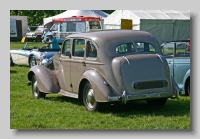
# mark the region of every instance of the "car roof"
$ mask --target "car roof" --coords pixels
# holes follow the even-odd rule
[[[92,39],[92,40],[96,38],[106,41],[107,40],[119,39],[124,38],[136,38],[140,37],[141,39],[141,36],[144,40],[144,38],[148,38],[153,35],[151,35],[151,34],[145,31],[135,30],[123,30],[119,29],[115,30],[111,29],[113,30],[107,30],[95,31],[79,33],[72,34],[66,37],[67,38],[74,38],[78,37],[77,38],[81,37],[85,38]]]

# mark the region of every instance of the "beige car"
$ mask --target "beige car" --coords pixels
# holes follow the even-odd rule
[[[168,98],[176,98],[179,94],[179,89],[176,83],[170,74],[169,67],[166,59],[162,56],[160,47],[155,37],[148,32],[128,30],[106,30],[104,31],[80,33],[67,36],[62,45],[61,51],[53,56],[54,69],[50,70],[44,66],[37,65],[32,67],[28,73],[28,79],[32,85],[32,94],[35,99],[44,98],[46,94],[57,93],[65,96],[82,99],[87,110],[90,111],[94,111],[99,110],[104,103],[111,102],[120,102],[125,104],[129,101],[138,100],[146,100],[148,104],[152,104],[164,106]]]
[[[31,41],[35,40],[37,42],[41,42],[42,40],[42,36],[44,27],[42,24],[40,27],[39,25],[35,31],[31,31],[27,32],[25,37],[27,41],[28,40],[32,40]]]

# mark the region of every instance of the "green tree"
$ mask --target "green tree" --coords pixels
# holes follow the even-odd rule
[[[67,10],[10,10],[10,15],[13,16],[11,15],[16,16],[27,16],[28,20],[28,25],[31,26],[35,26],[43,24],[43,18],[48,18],[46,17],[54,16],[63,12]],[[101,10],[104,11],[106,13],[110,14],[115,11],[113,10]]]

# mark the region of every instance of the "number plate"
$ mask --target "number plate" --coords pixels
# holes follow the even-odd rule
[[[148,98],[155,97],[160,97],[160,94],[146,94],[147,99]]]

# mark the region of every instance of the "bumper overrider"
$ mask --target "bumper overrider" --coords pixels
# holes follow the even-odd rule
[[[122,95],[120,96],[108,96],[108,101],[110,102],[119,101],[123,101],[121,102],[125,104],[128,102],[126,101],[132,100],[136,100],[149,99],[153,98],[151,99],[164,98],[170,98],[174,99],[179,97],[179,90],[177,89],[175,89],[174,92],[167,92],[151,93],[152,94],[147,93],[143,94],[145,93],[141,94],[129,95],[125,92],[127,91],[123,91]]]

